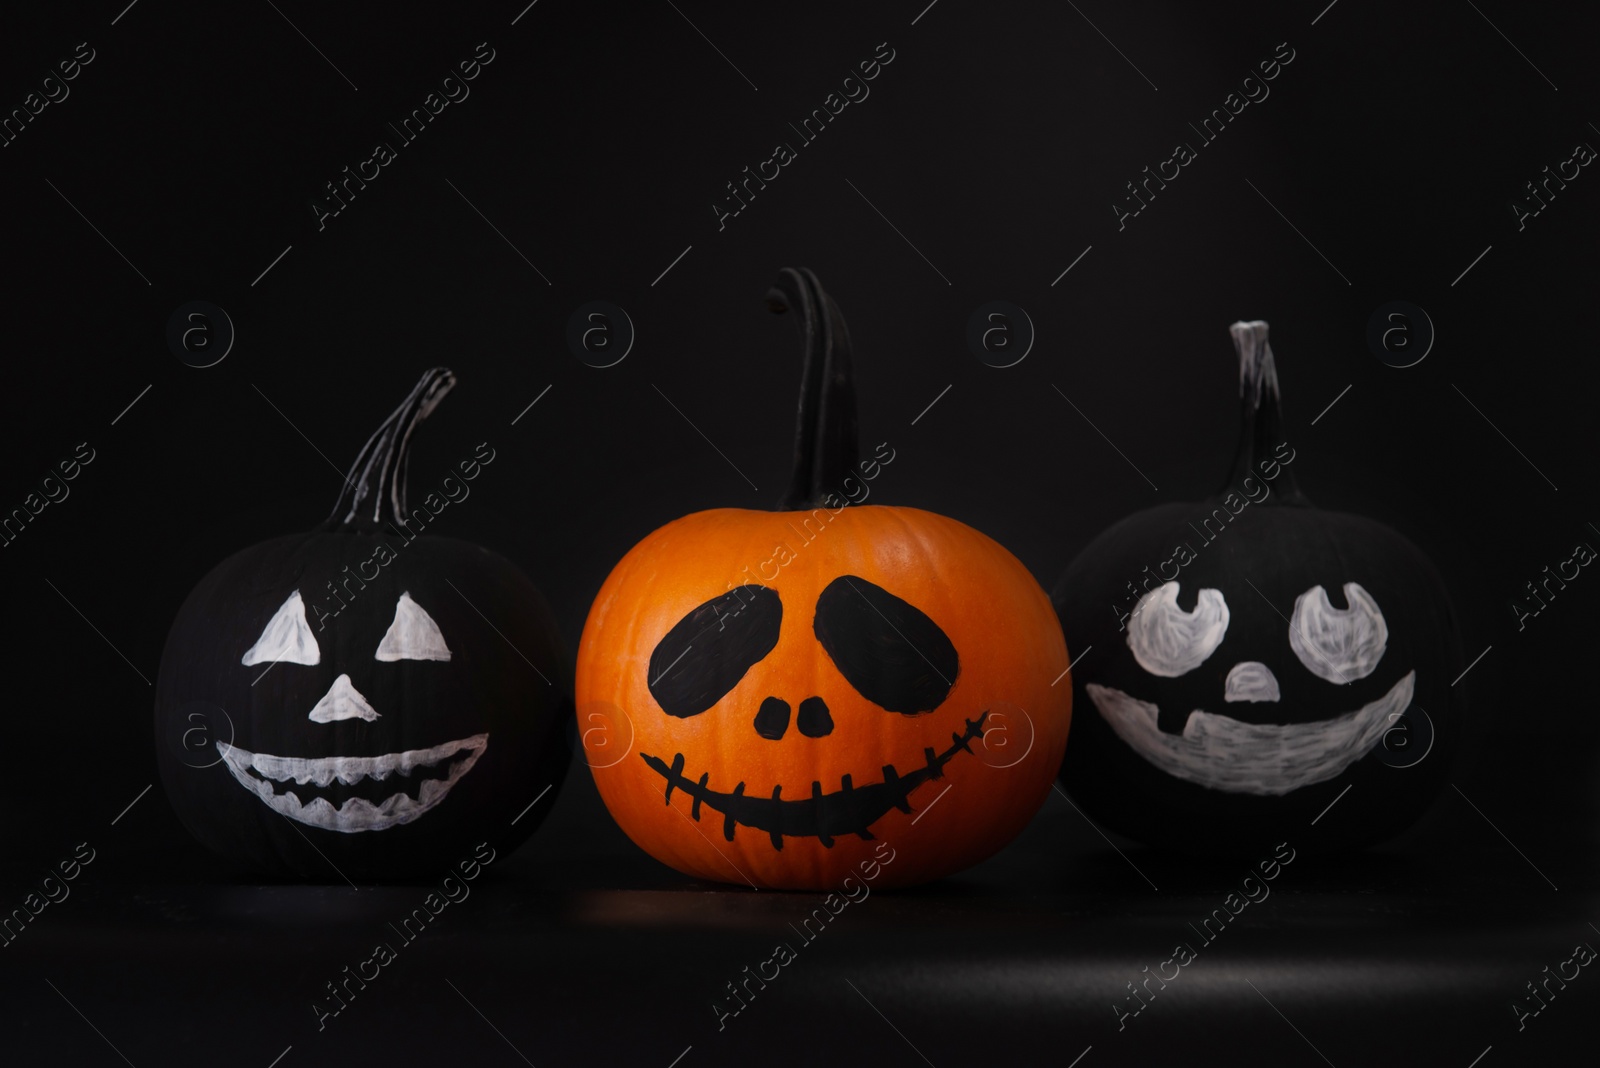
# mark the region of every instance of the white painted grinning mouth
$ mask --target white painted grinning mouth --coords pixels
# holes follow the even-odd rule
[[[339,756],[313,759],[254,753],[218,740],[216,746],[234,779],[278,813],[312,827],[344,833],[381,830],[413,821],[435,807],[479,759],[487,747],[487,732],[427,748],[371,757]],[[451,760],[445,778],[430,778],[422,782],[414,799],[402,787],[377,804],[362,797],[348,797],[337,807],[321,796],[303,804],[289,783],[325,788],[336,782],[351,787],[367,779],[382,781],[397,773],[406,778],[419,768],[432,768]],[[275,784],[283,784],[282,793]]]
[[[1149,763],[1178,778],[1220,791],[1280,796],[1307,785],[1334,778],[1373,749],[1412,702],[1415,671],[1407,673],[1382,697],[1354,711],[1320,721],[1279,725],[1251,724],[1223,715],[1197,710],[1190,713],[1182,735],[1167,734],[1157,726],[1158,707],[1112,687],[1089,683],[1086,689],[1097,710],[1122,740]]]

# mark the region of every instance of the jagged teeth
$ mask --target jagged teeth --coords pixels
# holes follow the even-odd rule
[[[426,811],[439,801],[453,784],[452,780],[429,780],[423,784],[416,801],[403,792],[394,794],[378,804],[359,798],[349,798],[336,809],[326,798],[316,797],[303,806],[297,796],[291,792],[275,796],[273,806],[292,818],[314,825],[342,831],[382,829],[374,826],[358,826],[364,822],[370,824],[384,819],[388,825],[408,822]]]
[[[397,771],[408,777],[418,767],[432,767],[466,749],[481,750],[486,743],[487,734],[480,734],[424,749],[407,751],[375,757],[354,757],[346,756],[311,759],[250,752],[230,745],[223,754],[231,765],[249,769],[261,777],[281,783],[292,781],[301,785],[312,783],[324,788],[336,779],[344,785],[353,785],[368,777],[381,781]],[[225,743],[218,743],[220,752]]]
[[[487,747],[487,732],[425,749],[374,757],[295,758],[253,753],[218,740],[217,747],[233,777],[272,809],[290,818],[315,827],[347,833],[383,829],[414,820],[434,807],[475,764]],[[417,766],[429,767],[464,752],[466,757],[453,762],[445,779],[430,779],[422,783],[415,801],[402,790],[377,803],[352,796],[336,808],[325,798],[317,797],[304,805],[290,789],[279,794],[268,780],[326,787],[335,779],[348,787],[369,776],[381,781],[397,770],[408,777]]]

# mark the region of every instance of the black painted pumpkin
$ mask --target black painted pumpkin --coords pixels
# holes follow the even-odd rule
[[[1298,490],[1294,477],[1295,443],[1284,434],[1277,375],[1264,321],[1231,327],[1240,362],[1242,432],[1231,480],[1208,501],[1157,506],[1123,520],[1099,536],[1071,563],[1053,597],[1070,648],[1088,651],[1073,673],[1081,712],[1062,769],[1061,780],[1087,814],[1111,829],[1147,843],[1195,852],[1244,853],[1288,838],[1332,848],[1355,847],[1389,838],[1414,822],[1444,785],[1464,715],[1460,691],[1450,685],[1463,669],[1457,626],[1445,590],[1428,558],[1400,534],[1368,518],[1316,509]]]
[[[551,614],[530,581],[508,561],[480,546],[423,532],[451,500],[464,501],[495,454],[485,443],[416,508],[408,508],[405,486],[410,435],[456,381],[451,371],[432,369],[365,445],[349,474],[332,518],[311,533],[280,537],[239,552],[213,569],[187,598],[171,629],[162,659],[156,699],[157,748],[163,785],[182,821],[201,842],[237,866],[255,872],[328,881],[429,876],[470,854],[480,841],[510,849],[536,828],[554,795],[523,811],[563,777],[568,762],[562,727],[571,709],[567,663]]]

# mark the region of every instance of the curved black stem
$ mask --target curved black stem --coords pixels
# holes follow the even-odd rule
[[[781,314],[792,309],[799,313],[797,324],[802,341],[803,365],[793,472],[790,488],[777,506],[782,510],[807,510],[844,495],[843,481],[854,473],[858,457],[858,431],[849,334],[841,312],[810,269],[784,268],[766,297],[770,311]]]
[[[1242,489],[1244,478],[1251,477],[1258,483],[1266,483],[1261,464],[1275,460],[1275,450],[1287,441],[1274,356],[1268,340],[1268,322],[1257,320],[1236,322],[1229,327],[1239,360],[1240,378],[1240,434],[1229,482],[1220,492],[1246,492],[1248,488]],[[1305,506],[1310,503],[1300,491],[1290,468],[1280,463],[1275,478],[1270,481],[1271,495],[1262,502]]]
[[[325,529],[377,526],[387,519],[404,531],[407,523],[406,485],[410,437],[417,424],[427,417],[457,380],[449,368],[438,367],[425,372],[401,405],[384,421],[364,445],[347,475],[336,506],[325,525]]]

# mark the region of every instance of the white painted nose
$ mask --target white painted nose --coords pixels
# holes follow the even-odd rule
[[[340,674],[327,692],[310,711],[308,718],[315,722],[326,723],[353,718],[359,718],[370,722],[380,715],[354,687],[348,674]]]
[[[1225,702],[1249,702],[1278,701],[1280,697],[1279,684],[1271,670],[1261,662],[1247,661],[1236,664],[1227,675],[1225,683]]]

